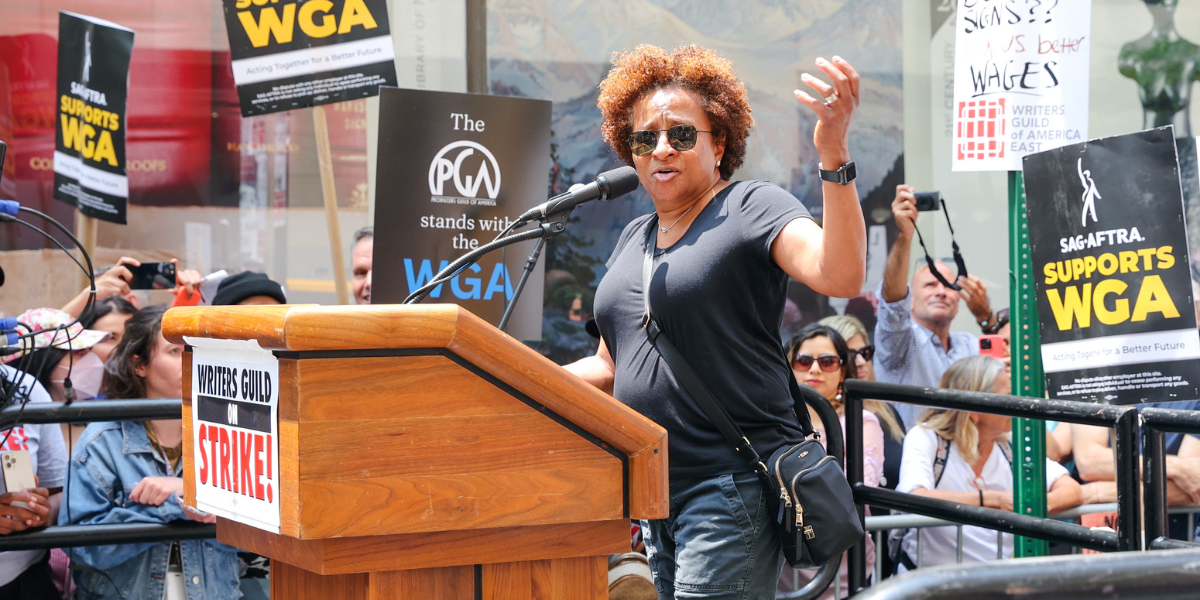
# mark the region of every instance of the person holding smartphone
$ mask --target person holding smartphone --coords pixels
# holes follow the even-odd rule
[[[136,307],[140,306],[136,292],[140,289],[168,289],[177,294],[183,289],[190,295],[198,292],[202,277],[196,270],[178,269],[178,259],[172,259],[167,263],[158,263],[166,266],[160,270],[154,263],[143,263],[131,257],[122,257],[116,264],[105,270],[98,270],[95,278],[96,302],[116,295]],[[91,287],[85,287],[80,293],[60,309],[74,317],[79,317],[86,307]],[[170,286],[156,288],[138,282],[154,282],[154,277],[139,277],[144,266],[146,271],[174,272]]]
[[[56,522],[66,473],[67,453],[60,428],[54,424],[19,424],[7,430],[0,430],[0,451],[28,451],[29,463],[37,482],[36,487],[24,490],[11,490],[0,495],[0,536],[44,526]],[[49,561],[51,551],[43,550],[0,552],[0,600],[40,600],[62,596],[56,587]],[[6,388],[13,386],[19,399],[34,403],[49,403],[51,399],[46,389],[31,375],[6,365],[0,365],[0,376]]]

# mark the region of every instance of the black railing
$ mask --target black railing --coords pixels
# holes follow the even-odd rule
[[[1141,423],[1144,499],[1145,512],[1144,517],[1145,536],[1149,539],[1166,538],[1168,530],[1167,499],[1167,479],[1165,469],[1165,433],[1200,434],[1200,413],[1193,411],[1173,410],[1157,408],[1145,408],[1141,414]]]
[[[166,524],[132,523],[122,524],[52,526],[41,529],[0,536],[0,552],[8,551],[133,543],[149,543],[179,540],[212,539],[216,537],[216,525],[179,522]],[[34,403],[7,407],[0,411],[0,431],[13,427],[18,423],[40,424],[130,420],[177,419],[182,415],[181,398],[163,399],[92,400],[69,403]]]
[[[181,540],[211,539],[216,537],[216,524],[173,522],[165,524],[141,523],[53,526],[42,529],[14,533],[0,537],[0,552],[24,550],[117,544],[151,543]]]
[[[1100,550],[1142,550],[1141,509],[1138,442],[1139,416],[1136,408],[1057,400],[1038,399],[996,394],[888,384],[849,379],[845,385],[847,474],[860,507],[870,504],[940,517],[964,524]],[[1116,476],[1118,500],[1117,533],[1099,532],[1079,525],[933,499],[869,488],[862,485],[862,402],[867,398],[947,409],[994,414],[1020,418],[1051,419],[1063,422],[1114,428],[1115,432]],[[861,543],[850,550],[848,584],[852,595],[864,589],[866,577],[865,547]]]
[[[69,403],[30,403],[5,407],[0,413],[0,430],[8,429],[18,423],[38,424],[133,420],[168,419],[180,419],[182,414],[181,398],[167,399],[88,400]]]
[[[1195,599],[1200,582],[1196,567],[1200,564],[1200,549],[1126,553],[1115,555],[1083,555],[1003,561],[981,565],[946,565],[922,569],[891,578],[858,596],[863,600],[943,600],[958,599],[987,600],[1018,597],[1024,600],[1115,599]]]

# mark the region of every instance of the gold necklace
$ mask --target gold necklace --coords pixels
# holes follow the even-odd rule
[[[690,206],[672,224],[666,227],[658,226],[661,233],[666,233],[681,221],[691,209],[695,207],[699,202],[695,202]],[[715,197],[715,190],[709,190],[712,192],[712,196],[709,198]]]
[[[666,233],[672,228],[679,223],[682,218],[698,203],[694,203],[693,205],[689,206],[679,218],[669,226],[665,227],[659,226],[659,232]]]

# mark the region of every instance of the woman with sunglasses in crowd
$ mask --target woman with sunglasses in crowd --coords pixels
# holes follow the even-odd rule
[[[813,138],[818,165],[805,166],[823,193],[823,227],[816,224],[800,201],[783,189],[763,181],[733,181],[734,172],[743,166],[753,120],[746,90],[729,61],[702,47],[684,46],[670,51],[649,45],[613,57],[613,67],[599,87],[604,137],[621,161],[634,167],[655,211],[630,222],[620,237],[595,296],[594,314],[602,336],[596,355],[569,365],[571,371],[664,427],[669,434],[670,514],[643,523],[648,554],[660,599],[773,599],[782,561],[778,537],[761,484],[747,463],[688,396],[643,328],[645,291],[656,323],[715,398],[719,398],[761,457],[804,439],[789,391],[789,368],[779,335],[789,277],[826,296],[849,297],[859,294],[865,273],[865,226],[853,178],[857,174],[849,152],[848,131],[859,97],[859,76],[846,60],[817,58],[816,67],[833,85],[807,73],[800,78],[812,93],[794,92],[815,124]],[[651,258],[649,289],[644,290],[643,267],[648,252]]]
[[[846,341],[835,329],[815,322],[803,328],[788,344],[786,353],[798,382],[812,388],[823,396],[837,412],[844,437],[845,433],[844,384],[846,380],[856,378],[858,370]],[[878,488],[884,465],[884,436],[880,421],[871,410],[863,410],[863,484]],[[795,577],[786,569],[780,580],[778,592],[794,591],[807,582],[809,575],[798,571]],[[844,556],[840,570],[841,590],[847,590],[847,564]],[[824,429],[817,413],[810,406],[809,411],[814,426],[823,435]],[[873,564],[874,544],[868,535],[867,540],[868,564]],[[820,598],[834,598],[834,586],[831,586]]]
[[[863,407],[876,416],[886,434],[884,441],[884,466],[880,486],[893,490],[898,482],[903,449],[902,445],[905,434],[903,423],[898,413],[891,404],[873,400],[866,400]],[[866,328],[857,317],[846,315],[837,315],[821,319],[819,323],[835,330],[845,339],[856,368],[856,378],[867,381],[875,381],[873,365],[874,345],[870,343]]]

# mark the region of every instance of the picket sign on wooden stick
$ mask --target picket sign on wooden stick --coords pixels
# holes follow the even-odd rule
[[[86,216],[82,212],[77,210],[75,227],[76,231],[76,235],[87,254],[92,257],[94,263],[98,226],[98,220],[93,217]],[[77,277],[77,288],[85,288],[90,286],[89,278],[86,273],[80,271]]]
[[[334,282],[339,305],[349,304],[349,292],[343,253],[340,227],[328,129],[324,105],[313,106],[314,131],[318,153],[321,182],[330,240]]]

